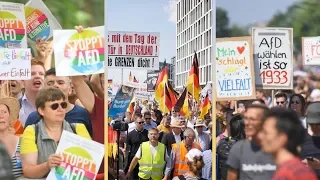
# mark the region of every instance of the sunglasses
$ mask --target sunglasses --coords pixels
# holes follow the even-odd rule
[[[298,101],[292,101],[292,104],[300,104],[300,102]]]
[[[137,122],[137,124],[143,124],[145,122],[143,121],[141,122]]]
[[[146,120],[151,120],[151,118],[143,118]]]
[[[58,104],[60,103],[55,103],[50,106],[52,110],[57,110],[59,106],[63,109],[66,109],[67,105],[67,103],[65,102],[61,102],[63,103]]]
[[[275,103],[277,104],[277,105],[286,103],[284,101],[280,101]]]

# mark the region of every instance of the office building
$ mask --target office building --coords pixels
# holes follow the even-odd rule
[[[211,83],[212,76],[212,72],[211,61],[214,59],[211,57],[212,43],[212,0],[178,0],[177,5],[176,46],[175,73],[175,87],[180,89],[186,84],[188,76],[192,63],[194,55],[194,51],[196,50],[199,64],[199,73],[200,85],[204,85],[207,83]]]

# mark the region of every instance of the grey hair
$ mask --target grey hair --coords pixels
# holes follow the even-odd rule
[[[183,133],[184,137],[190,136],[191,135],[195,135],[195,133],[193,129],[189,127],[187,127]]]

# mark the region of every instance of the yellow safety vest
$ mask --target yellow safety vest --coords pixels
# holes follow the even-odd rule
[[[150,146],[150,142],[149,141],[147,142],[143,142],[141,145],[141,157],[139,161],[139,171],[138,176],[143,179],[147,179],[160,180],[163,178],[163,173],[165,166],[166,163],[165,158],[165,145],[159,142],[158,141],[158,146],[156,152],[155,157],[153,158]]]

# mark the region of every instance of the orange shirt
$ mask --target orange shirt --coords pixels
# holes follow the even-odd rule
[[[15,135],[20,136],[23,134],[24,130],[24,128],[19,120],[18,119],[13,122],[13,127],[15,130]]]

